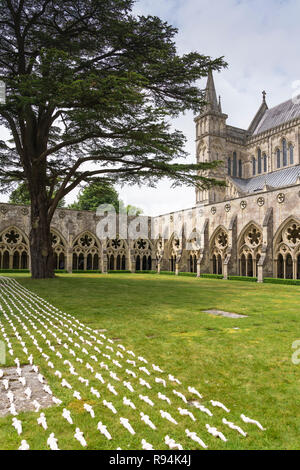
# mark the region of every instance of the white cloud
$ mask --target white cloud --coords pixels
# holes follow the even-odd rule
[[[180,53],[196,50],[201,53],[215,57],[224,55],[230,67],[215,76],[217,93],[221,94],[223,111],[228,115],[228,124],[247,128],[261,103],[261,90],[267,90],[267,100],[269,107],[273,106],[292,97],[293,92],[292,83],[300,78],[299,61],[300,51],[299,28],[300,0],[147,0],[139,0],[135,6],[135,13],[156,15],[180,29],[176,41]],[[128,203],[143,207],[145,213],[153,215],[195,205],[194,189],[188,188],[179,188],[172,191],[167,180],[160,183],[156,189],[130,187],[118,188],[121,198]],[[173,123],[177,128],[183,131],[188,140],[186,148],[190,155],[189,161],[194,161],[195,148],[194,141],[194,125],[192,113],[188,113]],[[200,81],[199,86],[204,87],[205,83]]]

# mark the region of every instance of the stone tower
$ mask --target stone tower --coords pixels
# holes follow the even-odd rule
[[[196,154],[197,162],[208,162],[220,159],[223,163],[215,170],[210,170],[202,173],[202,175],[224,180],[226,173],[225,163],[226,159],[225,153],[226,145],[226,120],[228,116],[222,112],[220,96],[217,100],[217,96],[212,72],[209,71],[205,93],[205,98],[206,104],[199,115],[195,118],[196,128]],[[216,187],[208,190],[196,190],[196,203],[209,203],[218,202],[224,200],[225,189]]]

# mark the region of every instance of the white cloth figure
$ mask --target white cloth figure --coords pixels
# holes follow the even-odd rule
[[[99,380],[103,385],[105,382],[101,374],[97,373],[95,374],[95,378]]]
[[[117,381],[121,381],[120,380],[116,374],[117,373],[115,373],[111,371],[109,373],[112,378]]]
[[[134,392],[134,390],[130,382],[123,381],[123,385],[127,388],[128,388],[129,391]]]
[[[152,364],[153,371],[154,370],[158,372],[163,373],[164,371],[160,369],[160,367],[154,364]]]
[[[64,387],[69,388],[67,389],[72,389],[72,386],[64,379],[62,379],[61,386]]]
[[[130,424],[128,419],[122,417],[120,418],[120,422],[133,436],[135,433],[135,432],[131,425]]]
[[[145,450],[154,450],[153,446],[151,444],[147,443],[145,439],[142,439],[141,444],[142,442],[142,449]]]
[[[9,380],[7,379],[3,379],[2,383],[3,383],[5,390],[8,390],[9,386]]]
[[[44,430],[48,430],[46,429],[48,428],[46,420],[45,415],[44,413],[41,413],[39,417],[37,419],[37,423],[42,426]]]
[[[32,392],[31,388],[29,387],[28,387],[24,390],[24,394],[25,394],[27,399],[29,400],[31,398]]]
[[[16,430],[18,434],[18,435],[22,434],[22,425],[21,421],[14,417],[13,419],[12,417],[12,425]]]
[[[20,450],[29,450],[30,448],[30,447],[26,440],[22,440],[21,442],[21,446],[17,449]]]
[[[70,414],[70,411],[65,408],[64,407],[62,414],[63,418],[65,419],[70,423],[68,424],[73,424],[73,421]]]
[[[231,411],[225,406],[225,405],[218,401],[210,400],[210,402],[212,405],[212,406],[221,408],[228,413]]]
[[[160,383],[163,384],[164,387],[166,387],[166,381],[164,379],[160,378],[157,378],[156,376],[155,381],[156,383]]]
[[[193,414],[193,413],[186,409],[181,409],[183,408],[178,407],[178,412],[179,410],[180,415],[184,416],[188,416],[194,421],[196,421],[196,419]]]
[[[128,369],[126,369],[125,372],[129,375],[133,376],[135,378],[138,376],[135,374],[136,373]]]
[[[143,367],[139,367],[139,371],[140,370],[145,373],[146,373],[149,377],[150,373],[146,367],[142,366]]]
[[[161,413],[162,418],[164,418],[176,425],[178,424],[176,420],[173,418],[172,417],[169,413],[162,410],[160,410],[160,415]]]
[[[117,414],[117,411],[111,402],[107,402],[106,400],[103,400],[103,404],[115,414]]]
[[[127,406],[129,406],[133,409],[137,409],[136,408],[134,404],[131,400],[126,398],[127,397],[123,397],[123,404]]]
[[[14,395],[12,391],[10,390],[9,390],[6,395],[10,402],[12,404],[14,400]]]
[[[16,412],[15,404],[13,403],[12,402],[9,409],[10,412],[13,416],[17,416],[18,414],[17,410]]]
[[[183,447],[178,443],[176,443],[174,439],[171,439],[167,434],[165,437],[165,444],[172,450],[183,450]]]
[[[84,408],[89,414],[90,412],[91,417],[94,418],[95,418],[95,414],[93,409],[91,405],[87,404],[84,404]]]
[[[109,440],[113,439],[112,438],[110,434],[107,430],[107,426],[103,425],[103,423],[102,422],[98,422],[97,429]]]
[[[90,390],[93,395],[94,395],[98,398],[100,398],[100,394],[99,391],[92,387],[91,388]]]
[[[140,412],[141,420],[150,427],[155,430],[156,430],[156,426],[153,424],[148,415],[146,415],[142,412]]]
[[[138,360],[145,363],[146,364],[148,364],[148,361],[143,357],[142,356],[138,356]]]
[[[187,399],[186,398],[181,392],[177,392],[176,390],[173,390],[173,393],[179,397],[186,403],[187,403]]]
[[[113,395],[118,395],[118,394],[115,389],[114,386],[113,386],[109,383],[108,382],[107,387],[111,393],[115,394]]]
[[[196,395],[197,396],[201,399],[203,398],[201,394],[193,387],[190,387],[189,385],[188,390],[189,392]]]
[[[186,428],[185,432],[188,437],[199,444],[201,446],[206,449],[207,447],[207,445],[199,438],[195,432],[191,432],[187,429]]]
[[[172,375],[170,373],[168,376],[169,381],[174,382],[175,382],[180,385],[181,385],[181,382]]]
[[[140,378],[139,381],[142,386],[146,386],[149,390],[150,389],[152,388],[149,383],[144,380],[145,379]]]
[[[41,407],[40,403],[36,400],[35,400],[32,402],[35,408],[35,412],[39,412],[39,411]]]
[[[223,424],[227,425],[230,428],[237,431],[242,435],[245,437],[247,436],[247,433],[244,431],[238,426],[234,425],[235,424],[231,422],[226,420],[226,418],[223,418],[222,420]]]
[[[132,356],[135,357],[135,353],[134,355],[133,351],[129,350],[125,351]]]
[[[50,448],[52,450],[59,450],[57,443],[57,440],[54,435],[54,432],[52,432],[48,438],[47,440],[47,444]]]
[[[62,373],[58,370],[56,370],[54,375],[58,377],[60,380],[62,377]]]
[[[144,396],[140,394],[139,393],[139,398],[148,404],[153,407],[154,405],[153,401],[149,399],[149,397],[148,396]]]
[[[0,378],[2,378],[4,374],[3,370],[1,368],[0,370]]]
[[[167,401],[170,406],[171,404],[171,402],[169,398],[163,394],[162,395],[159,391],[158,394],[158,398],[162,400]]]
[[[75,439],[77,439],[83,447],[87,447],[87,444],[82,431],[81,432],[79,428],[78,429],[77,427],[74,435]]]
[[[196,402],[194,402],[194,406],[202,412],[206,413],[208,416],[212,417],[213,415],[209,409],[208,409],[204,406]]]
[[[215,437],[219,438],[223,441],[226,442],[227,440],[225,436],[224,436],[222,432],[218,431],[217,428],[213,427],[212,427],[208,424],[206,424],[207,431]]]
[[[263,431],[267,430],[264,428],[263,427],[259,422],[255,420],[245,416],[246,415],[242,414],[240,416],[242,420],[246,423],[248,423],[255,424],[257,427]]]
[[[79,392],[78,391],[74,391],[73,395],[76,399],[81,400],[82,398]]]

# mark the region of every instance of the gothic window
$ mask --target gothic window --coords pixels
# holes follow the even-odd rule
[[[16,227],[11,227],[3,231],[0,235],[0,269],[28,269],[29,247],[27,241],[20,231]]]
[[[283,166],[287,166],[287,146],[286,141],[284,138],[282,141],[283,160]]]
[[[256,161],[255,157],[252,157],[252,173],[254,177],[256,174]]]
[[[118,237],[114,239],[107,239],[107,248],[108,270],[126,270],[126,256],[128,251],[126,244],[124,240]]]
[[[294,164],[294,149],[292,144],[290,144],[289,147],[289,162],[291,165]]]
[[[236,152],[233,152],[233,176],[236,177],[237,175],[237,156]]]
[[[239,159],[239,169],[238,174],[239,178],[242,178],[242,161],[243,160]]]
[[[61,270],[65,269],[65,263],[66,249],[65,244],[61,237],[57,232],[51,231],[51,239],[53,252],[54,260],[54,269]]]
[[[281,166],[281,154],[280,149],[277,149],[276,152],[277,164],[277,168],[280,168]]]
[[[261,149],[258,149],[258,174],[261,174],[262,172],[262,162]]]
[[[265,153],[263,156],[263,170],[266,174],[267,170],[267,156]]]
[[[231,174],[231,159],[232,158],[228,157],[227,162],[227,170],[229,177]]]
[[[76,238],[73,244],[73,270],[100,270],[100,256],[101,258],[100,248],[99,244],[94,235],[89,232],[86,232]]]
[[[261,254],[262,243],[263,239],[261,230],[252,223],[243,233],[240,239],[238,250],[239,250],[240,269],[240,273],[242,276],[257,277],[257,272],[258,262],[260,258]]]

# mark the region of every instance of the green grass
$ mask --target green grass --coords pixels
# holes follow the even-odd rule
[[[300,366],[292,364],[292,343],[300,338],[299,315],[299,294],[296,286],[227,281],[212,279],[146,274],[123,274],[95,274],[75,275],[59,274],[54,280],[32,280],[22,274],[13,276],[25,287],[33,291],[65,312],[73,314],[81,321],[93,329],[107,329],[106,335],[111,338],[119,338],[119,342],[136,353],[145,357],[152,363],[158,364],[181,381],[180,392],[186,390],[188,385],[194,386],[204,395],[204,403],[214,412],[214,426],[223,416],[239,425],[250,434],[244,438],[226,427],[219,426],[229,440],[225,443],[208,435],[203,427],[210,422],[207,416],[189,407],[199,419],[195,425],[187,418],[183,419],[185,425],[175,426],[172,436],[186,448],[198,448],[184,434],[185,427],[195,430],[211,449],[299,449]],[[55,383],[49,376],[49,382],[54,391],[64,394],[67,405],[77,413],[79,426],[84,431],[89,443],[89,448],[141,448],[140,442],[136,436],[131,437],[127,431],[120,432],[120,427],[110,411],[102,408],[102,419],[112,434],[119,434],[120,442],[108,441],[96,430],[96,419],[92,429],[90,417],[83,412],[75,399],[70,401],[68,393],[55,388]],[[77,444],[66,422],[60,418],[62,407],[46,410],[46,416],[65,448],[76,448]],[[22,438],[30,440],[37,449],[45,447],[45,438],[41,438],[41,428],[36,426],[36,413],[27,413],[20,416],[28,425],[28,430]],[[11,417],[0,418],[0,448],[15,448],[20,439],[11,426]],[[233,319],[208,315],[201,311],[209,309],[218,309],[248,315],[245,319]],[[145,439],[152,443],[157,434],[132,415],[133,426],[144,432]],[[259,421],[268,429],[264,433],[252,425],[245,425],[238,417],[242,413]],[[208,404],[210,399],[219,400],[232,410],[228,415]],[[161,441],[171,425],[165,426],[163,419],[160,423]],[[143,390],[144,394],[153,395],[161,388],[153,386],[153,391]],[[118,396],[101,397],[112,400],[118,409]],[[89,401],[96,404],[97,398],[89,396]],[[160,409],[168,409],[164,402],[160,402]],[[48,378],[46,368],[41,366],[44,375]],[[184,403],[179,401],[177,406],[185,407]],[[101,392],[98,381],[94,386]],[[165,392],[171,398],[175,397],[169,392]],[[150,419],[153,413],[148,407]],[[188,391],[185,396],[192,398]]]

